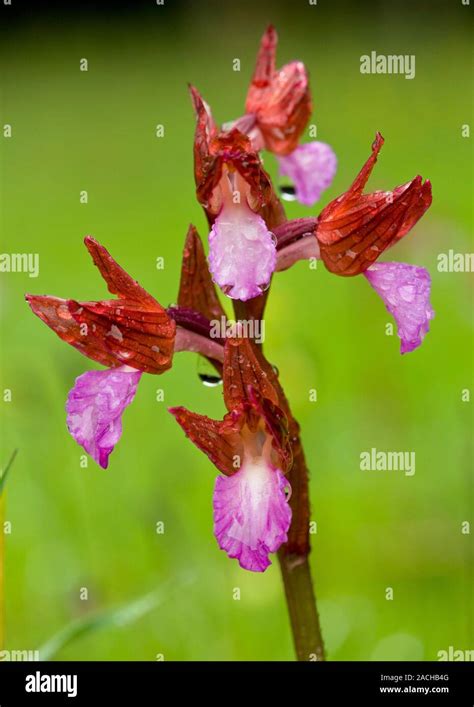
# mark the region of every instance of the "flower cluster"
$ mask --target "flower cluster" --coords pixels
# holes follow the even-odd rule
[[[209,223],[209,258],[195,228],[190,226],[185,242],[177,304],[166,309],[134,280],[92,236],[85,239],[87,249],[115,299],[81,302],[49,296],[26,295],[31,308],[60,338],[106,368],[88,371],[78,377],[66,401],[67,427],[74,438],[104,469],[122,433],[122,415],[133,400],[142,374],[160,375],[171,367],[174,353],[187,350],[205,356],[222,377],[226,414],[222,420],[213,420],[179,406],[170,410],[190,440],[207,455],[219,472],[214,491],[215,534],[220,547],[246,570],[263,571],[270,563],[268,555],[282,547],[299,517],[295,547],[305,542],[304,506],[308,506],[306,478],[297,426],[276,374],[256,342],[239,334],[238,324],[234,337],[215,338],[210,321],[226,319],[215,285],[233,302],[236,313],[262,317],[273,273],[284,270],[300,259],[319,258],[330,272],[341,276],[364,275],[396,320],[403,354],[420,346],[434,313],[429,302],[430,276],[423,268],[402,263],[378,261],[381,255],[408,233],[431,204],[431,185],[419,176],[391,191],[363,192],[384,141],[377,133],[370,155],[348,190],[328,204],[318,216],[289,221],[260,156],[264,149],[278,158],[280,173],[293,179],[296,198],[312,206],[331,183],[337,169],[333,149],[321,142],[301,143],[312,108],[307,71],[299,60],[276,69],[277,34],[271,26],[263,36],[242,117],[219,127],[197,89],[190,88],[196,119],[194,150],[196,194]]]

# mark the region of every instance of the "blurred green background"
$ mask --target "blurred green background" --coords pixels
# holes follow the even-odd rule
[[[186,84],[196,84],[220,123],[241,115],[260,35],[271,21],[280,35],[279,64],[298,57],[309,67],[318,139],[331,143],[340,160],[336,179],[315,209],[289,203],[288,217],[311,215],[347,188],[368,155],[376,129],[387,139],[369,187],[390,189],[419,173],[433,181],[433,207],[388,258],[426,266],[433,276],[432,302],[437,315],[421,348],[401,358],[398,337],[384,335],[389,315],[364,278],[339,278],[303,263],[275,277],[266,316],[266,348],[301,424],[311,474],[312,517],[318,523],[311,558],[328,656],[333,660],[410,659],[436,660],[438,650],[473,648],[472,535],[461,534],[461,522],[472,520],[472,403],[461,401],[462,390],[473,387],[472,274],[437,272],[438,253],[472,251],[472,142],[461,136],[461,125],[471,123],[469,27],[470,9],[459,2],[317,2],[166,2],[164,6],[146,3],[91,12],[83,2],[62,10],[2,8],[3,123],[13,125],[12,138],[2,138],[2,252],[40,253],[40,277],[31,280],[26,273],[1,273],[2,333],[2,389],[12,389],[12,402],[3,404],[2,465],[16,446],[20,449],[8,482],[6,517],[13,525],[6,539],[7,649],[34,649],[72,620],[128,602],[161,587],[165,602],[136,622],[89,633],[57,654],[62,659],[177,660],[290,660],[293,650],[277,562],[263,575],[244,572],[219,549],[213,536],[211,496],[216,472],[206,457],[187,441],[166,408],[177,404],[219,418],[224,412],[221,388],[205,388],[199,380],[195,355],[178,354],[172,370],[162,377],[144,376],[133,404],[124,414],[124,434],[104,472],[90,459],[87,469],[80,466],[81,450],[66,431],[64,403],[76,376],[96,365],[62,342],[30,312],[23,299],[25,291],[81,299],[102,299],[107,292],[82,243],[85,234],[93,234],[136,279],[165,305],[175,302],[183,241],[190,221],[206,236],[205,219],[195,200],[192,166],[194,120]],[[359,454],[371,449],[416,451],[416,474],[359,471]],[[360,75],[359,57],[370,52],[416,55],[416,77]],[[265,154],[265,166],[276,179],[275,157]],[[78,71],[80,58],[88,58],[89,72]],[[89,588],[89,601],[80,601],[80,587]],[[309,402],[309,389],[317,388],[318,402]],[[165,126],[164,138],[155,137],[157,123]],[[393,587],[394,601],[385,600],[385,588]],[[79,202],[81,190],[88,190],[88,205]],[[165,270],[156,270],[156,258],[165,258]],[[233,59],[241,59],[241,72],[232,71]],[[164,389],[165,402],[157,402],[157,389]],[[233,588],[241,588],[241,600],[233,600]],[[161,520],[166,532],[155,533]]]

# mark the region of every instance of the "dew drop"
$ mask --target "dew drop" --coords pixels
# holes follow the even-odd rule
[[[217,375],[216,376],[204,374],[205,373],[201,373],[199,374],[198,374],[200,379],[204,386],[209,387],[215,387],[221,384],[222,383],[222,379]]]
[[[283,200],[288,201],[296,201],[296,190],[294,186],[289,184],[284,184],[279,186],[279,191],[281,196]]]
[[[222,384],[222,379],[218,372],[214,367],[209,361],[209,360],[202,356],[198,356],[197,366],[197,370],[198,376],[204,386],[209,387],[215,387]]]

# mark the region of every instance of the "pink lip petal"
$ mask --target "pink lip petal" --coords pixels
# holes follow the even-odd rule
[[[142,372],[125,366],[116,368],[88,371],[77,378],[74,386],[68,396],[66,405],[68,429],[75,440],[103,468],[107,468],[109,456],[122,435],[122,415],[126,407],[133,401]]]
[[[230,298],[245,301],[260,295],[268,285],[276,265],[276,247],[274,237],[268,230],[263,219],[246,206],[240,205],[228,205],[216,219],[209,235],[209,267],[214,281]]]
[[[214,531],[220,548],[227,552],[229,557],[238,559],[240,566],[251,571],[262,572],[271,564],[268,555],[276,551],[287,539],[287,532],[291,522],[291,510],[284,490],[290,485],[282,473],[261,459],[246,464],[232,476],[219,476],[216,480],[213,500],[214,512]]]
[[[430,301],[431,279],[427,270],[416,266],[395,262],[383,262],[372,265],[364,274],[370,284],[381,297],[387,309],[396,319],[398,335],[401,340],[401,353],[407,353],[419,347],[429,329],[429,321],[435,317]]]

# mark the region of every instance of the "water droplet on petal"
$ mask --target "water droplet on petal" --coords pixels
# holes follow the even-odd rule
[[[197,367],[198,376],[204,386],[209,387],[215,387],[222,384],[222,379],[218,372],[210,362],[203,356],[198,356]]]
[[[293,184],[284,184],[279,186],[279,191],[282,199],[286,201],[296,201],[296,190]]]

